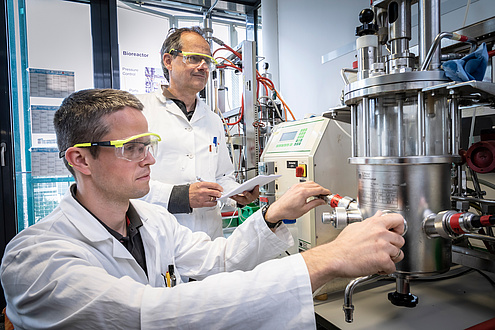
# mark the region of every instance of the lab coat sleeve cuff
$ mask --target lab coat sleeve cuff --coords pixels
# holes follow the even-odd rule
[[[189,185],[188,184],[184,185],[175,185],[172,190],[171,193],[168,205],[168,211],[173,214],[182,213],[191,213],[192,209],[189,202]]]
[[[268,238],[274,234],[279,240],[273,240],[274,248],[278,250],[285,251],[289,248],[295,243],[290,232],[285,224],[283,222],[274,232],[267,226],[262,214],[261,209],[253,213],[254,219],[252,220],[256,221],[256,227],[260,228],[261,233],[264,237]]]
[[[293,273],[296,283],[295,287],[300,288],[298,297],[300,302],[301,307],[301,311],[300,320],[301,324],[306,324],[310,328],[316,327],[315,320],[314,304],[311,285],[311,281],[307,267],[303,257],[300,253],[299,253],[283,258],[291,262],[291,272]]]

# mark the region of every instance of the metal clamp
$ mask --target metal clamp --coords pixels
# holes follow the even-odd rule
[[[7,146],[5,142],[2,142],[0,145],[0,166],[2,167],[6,166],[5,157],[5,153],[7,149]]]

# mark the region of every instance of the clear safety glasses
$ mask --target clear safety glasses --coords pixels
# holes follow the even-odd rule
[[[144,134],[135,135],[123,140],[119,140],[83,143],[76,144],[72,147],[77,147],[82,148],[94,146],[109,147],[115,148],[116,157],[130,161],[135,161],[139,162],[144,160],[147,157],[150,150],[152,155],[156,156],[158,149],[158,142],[161,141],[160,136],[154,133],[142,133]],[[60,155],[61,159],[64,156],[65,152],[61,152]]]
[[[202,63],[204,61],[208,68],[210,72],[214,70],[215,70],[216,66],[218,63],[214,58],[208,55],[199,53],[186,52],[180,51],[182,50],[171,49],[169,53],[174,56],[181,55],[184,63],[193,66],[200,66]]]

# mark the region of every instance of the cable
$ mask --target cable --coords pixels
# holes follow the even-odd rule
[[[484,185],[490,188],[495,190],[495,184],[489,182],[485,180],[477,178],[479,183]]]
[[[232,223],[232,221],[234,217],[235,211],[234,212],[231,217],[229,223],[226,228],[229,228]],[[227,204],[224,202],[222,202],[220,209],[220,214],[221,212],[225,206]]]
[[[463,23],[462,28],[464,28],[466,23],[467,17],[468,14],[471,1],[472,0],[468,0],[467,2],[465,14]]]
[[[214,8],[217,4],[219,0],[216,0],[212,6],[207,10],[209,11],[207,11],[205,16],[209,16]]]
[[[222,57],[218,56],[220,57],[215,57],[215,59],[221,59],[228,62],[234,67],[238,69],[241,69],[239,68],[231,61],[226,58]]]
[[[455,269],[451,269],[448,273],[442,274],[438,276],[423,277],[413,278],[410,279],[411,282],[433,282],[437,281],[450,279],[462,276],[469,273],[474,271],[475,269],[467,267],[468,266],[463,266],[459,268],[459,270]],[[385,277],[380,279],[381,280],[392,280],[396,281],[394,277]]]
[[[281,119],[283,118],[279,111],[279,110],[275,102],[272,97],[266,96],[260,96],[258,99],[258,101],[261,105],[260,99],[267,99],[271,101],[274,108],[277,113],[277,114]]]
[[[317,296],[318,296],[321,291],[325,286],[326,285],[323,285],[316,290],[315,291],[312,295],[313,298]]]
[[[339,129],[347,136],[350,138],[351,138],[351,135],[346,131],[344,129],[335,119],[334,122]]]
[[[495,281],[492,279],[487,275],[480,270],[476,269],[474,270],[476,271],[481,275],[495,288]]]
[[[285,102],[284,101],[281,96],[275,88],[273,83],[269,78],[263,77],[260,74],[259,79],[260,79],[269,83],[269,85],[268,87],[276,93],[276,95],[283,105],[284,106],[284,110],[289,111],[294,121],[295,119],[295,118],[292,112]],[[287,115],[285,111],[285,119],[287,122]]]
[[[265,87],[270,89],[274,91],[276,96],[278,97],[282,104],[284,108],[285,113],[284,120],[287,121],[287,111],[289,112],[293,120],[295,120],[295,116],[290,109],[281,96],[275,88],[273,82],[269,79],[262,76],[256,69],[256,76],[257,82],[261,82]],[[242,55],[238,52],[233,49],[218,38],[212,37],[212,40],[218,44],[223,47],[217,49],[213,54],[214,55],[218,50],[222,49],[226,49],[230,51],[235,55],[242,61]],[[233,67],[242,72],[242,69],[234,65],[229,60],[230,64],[222,64],[226,66]],[[257,91],[259,94],[259,87]],[[267,87],[267,82],[269,84]]]
[[[221,50],[228,50],[228,49],[224,47],[220,47],[218,48],[213,52],[212,56],[214,57],[217,52]]]
[[[237,121],[233,123],[227,123],[227,125],[232,126],[238,124],[242,119],[244,112],[243,96],[242,95],[241,104],[241,109],[239,115],[239,117]]]

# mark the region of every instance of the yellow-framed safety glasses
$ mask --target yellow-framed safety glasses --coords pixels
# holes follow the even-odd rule
[[[151,150],[152,155],[156,156],[158,149],[158,142],[161,141],[161,137],[157,134],[153,133],[144,133],[135,135],[123,140],[104,141],[83,143],[76,144],[72,147],[84,148],[93,146],[110,147],[114,147],[115,151],[116,157],[130,161],[135,161],[139,162],[144,160],[148,156],[148,152]],[[64,157],[65,151],[59,153],[60,158]]]
[[[204,61],[208,68],[210,72],[214,70],[215,70],[216,66],[218,63],[213,57],[206,54],[197,53],[189,52],[184,52],[180,50],[172,49],[168,52],[172,55],[176,56],[181,55],[184,63],[193,66],[200,66],[202,63]]]

